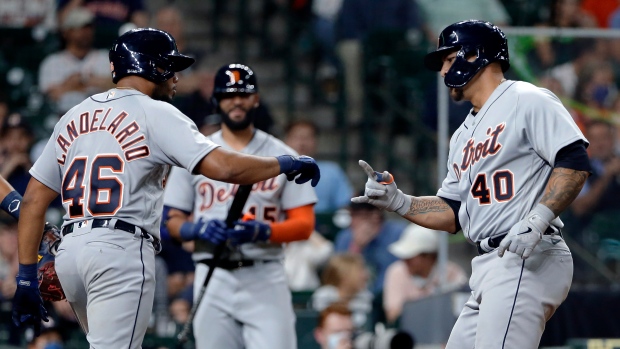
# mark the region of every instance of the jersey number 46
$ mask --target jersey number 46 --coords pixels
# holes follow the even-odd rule
[[[68,204],[68,210],[70,218],[79,218],[85,216],[84,204],[86,204],[88,212],[93,216],[103,216],[115,214],[122,205],[122,200],[123,184],[115,174],[121,174],[124,170],[124,162],[119,155],[113,154],[108,155],[99,155],[93,159],[89,166],[87,157],[75,157],[66,171],[62,185],[62,198],[63,204]],[[109,170],[113,175],[103,175],[102,170]]]

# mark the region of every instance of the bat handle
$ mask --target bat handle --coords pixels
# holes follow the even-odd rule
[[[393,176],[388,172],[387,173],[385,176],[384,173],[382,173],[375,171],[375,175],[376,181],[382,184],[391,184],[394,180]]]

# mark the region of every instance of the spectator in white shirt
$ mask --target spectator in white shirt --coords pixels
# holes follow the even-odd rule
[[[111,79],[110,66],[107,50],[93,50],[94,29],[93,22],[94,18],[91,12],[84,8],[78,7],[69,12],[60,26],[60,32],[65,43],[65,49],[59,52],[50,55],[43,60],[39,69],[39,88],[50,100],[57,103],[58,112],[65,112],[92,94],[105,91],[114,86]]]
[[[388,322],[394,322],[401,314],[405,302],[420,299],[439,291],[439,283],[440,279],[437,268],[437,253],[439,245],[438,236],[441,232],[428,229],[412,223],[404,229],[400,239],[388,246],[389,251],[401,260],[395,262],[388,267],[384,281],[383,296],[383,305]],[[454,263],[448,262],[446,270],[446,278],[447,284],[441,291],[447,291],[459,288],[467,283],[468,279],[463,269]]]

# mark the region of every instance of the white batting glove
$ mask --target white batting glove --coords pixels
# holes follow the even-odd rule
[[[389,172],[385,171],[381,173],[374,171],[371,166],[362,160],[359,160],[359,164],[368,176],[368,179],[365,186],[365,192],[364,196],[355,197],[350,200],[355,203],[368,203],[385,210],[403,215],[409,210],[411,203],[411,198],[398,189],[393,177]]]
[[[510,231],[501,242],[498,249],[498,254],[501,258],[507,250],[517,254],[523,259],[527,259],[530,255],[535,247],[540,241],[544,233],[549,226],[551,221],[555,218],[554,214],[549,208],[542,204],[538,204],[525,218],[514,225]]]

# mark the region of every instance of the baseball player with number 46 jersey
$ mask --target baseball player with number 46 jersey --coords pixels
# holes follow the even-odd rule
[[[140,348],[151,315],[155,289],[155,254],[159,249],[159,234],[165,177],[173,165],[223,182],[249,184],[264,181],[283,173],[300,184],[311,180],[315,186],[321,176],[313,159],[288,154],[265,157],[243,154],[224,148],[205,138],[190,119],[168,103],[176,93],[177,72],[188,68],[195,60],[178,52],[175,41],[168,33],[159,30],[142,28],[129,31],[118,38],[110,50],[111,74],[117,88],[91,96],[70,110],[59,120],[42,154],[31,169],[32,178],[24,195],[19,226],[19,269],[14,316],[20,324],[37,326],[44,313],[36,277],[37,252],[43,229],[45,212],[50,202],[60,194],[66,211],[55,263],[60,282],[91,347],[99,349]],[[199,225],[199,230],[216,235],[225,231],[220,226]]]
[[[193,259],[197,262],[194,289],[195,300],[208,272],[215,246],[227,243],[227,256],[219,262],[202,300],[198,306],[193,324],[197,349],[225,348],[230,349],[296,349],[295,321],[290,292],[283,263],[283,243],[307,239],[314,229],[314,205],[317,200],[314,190],[309,184],[293,185],[281,175],[254,184],[243,211],[248,219],[237,221],[233,229],[227,229],[224,235],[199,230],[201,224],[224,226],[237,186],[174,168],[167,182],[164,203],[169,208],[167,226],[171,234],[183,240],[195,240]],[[222,119],[222,129],[207,138],[213,143],[248,154],[267,156],[284,153],[296,155],[294,151],[281,141],[253,126],[255,111],[259,104],[258,83],[254,71],[244,64],[229,64],[220,68],[215,76],[213,100]],[[186,220],[193,213],[193,221]]]
[[[576,197],[589,174],[590,169],[586,149],[588,143],[559,99],[551,92],[525,82],[506,80],[503,73],[510,69],[507,40],[503,32],[491,23],[469,19],[446,27],[439,36],[437,50],[425,56],[425,64],[430,70],[439,71],[453,99],[471,101],[473,108],[451,138],[447,175],[436,196],[418,197],[406,195],[399,190],[389,172],[376,172],[365,162],[359,161],[368,176],[364,196],[353,198],[354,202],[367,202],[386,210],[396,212],[408,220],[431,229],[456,233],[461,230],[469,242],[477,245],[479,255],[472,260],[471,293],[450,335],[446,348],[499,348],[532,349],[537,348],[547,321],[566,297],[571,284],[573,267],[571,254],[559,231],[563,225],[558,216]]]

